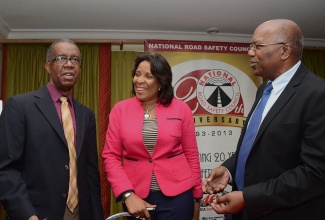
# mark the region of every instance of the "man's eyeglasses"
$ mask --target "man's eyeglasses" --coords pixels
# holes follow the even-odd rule
[[[257,50],[258,50],[262,47],[272,45],[288,45],[288,44],[281,42],[277,43],[273,43],[263,44],[259,44],[251,43],[250,45],[250,49]]]
[[[48,62],[52,62],[54,61],[58,64],[63,65],[67,63],[69,61],[74,65],[80,65],[82,60],[80,59],[82,58],[76,57],[71,57],[69,58],[65,56],[58,56],[54,58],[48,61]]]

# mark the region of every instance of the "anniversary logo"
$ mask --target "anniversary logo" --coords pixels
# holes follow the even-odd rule
[[[261,82],[242,70],[250,70],[246,48],[247,44],[223,43],[170,41],[166,42],[162,41],[148,41],[145,46],[146,50],[156,51],[166,57],[172,66],[173,76],[173,82],[175,97],[187,103],[193,112],[200,157],[202,179],[205,179],[213,168],[218,166],[227,159],[234,153],[240,133],[248,113],[254,101],[257,85]],[[201,210],[200,219],[223,219],[223,215],[217,215],[209,205],[210,195],[204,195],[201,204]],[[214,51],[219,50],[218,55],[212,54],[212,47]],[[225,190],[230,192],[230,186]],[[240,69],[236,67],[244,66]],[[247,67],[242,64],[245,63]]]

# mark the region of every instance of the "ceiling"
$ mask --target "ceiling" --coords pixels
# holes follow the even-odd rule
[[[55,39],[60,38],[83,39],[96,39],[107,40],[111,39],[128,41],[135,40],[155,39],[170,40],[187,40],[233,42],[249,42],[255,28],[261,23],[267,20],[277,18],[287,18],[295,21],[301,27],[305,40],[305,45],[315,47],[325,47],[325,0],[319,0],[209,0],[53,0],[49,1],[43,0],[0,0],[0,39]],[[206,29],[216,27],[220,30],[218,34],[207,34]]]

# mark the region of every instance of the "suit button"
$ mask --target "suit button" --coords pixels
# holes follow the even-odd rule
[[[67,194],[65,193],[63,193],[62,196],[64,199],[67,198]]]
[[[65,165],[65,170],[69,170],[69,166],[67,165]]]
[[[153,162],[152,158],[150,158],[149,161],[151,164]]]

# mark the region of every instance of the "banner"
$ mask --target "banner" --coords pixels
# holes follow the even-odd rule
[[[196,129],[196,135],[199,148],[202,181],[207,178],[212,169],[218,166],[232,155],[236,149],[237,142],[249,111],[253,104],[257,88],[262,82],[261,78],[254,75],[250,66],[248,53],[250,44],[242,43],[207,42],[147,40],[145,43],[145,51],[157,52],[165,57],[172,67],[174,92],[176,98],[182,100],[187,103],[193,112]],[[224,219],[224,216],[216,214],[209,204],[211,201],[211,196],[205,194],[201,202],[200,220],[209,220]],[[228,186],[225,191],[230,191],[232,187]]]

